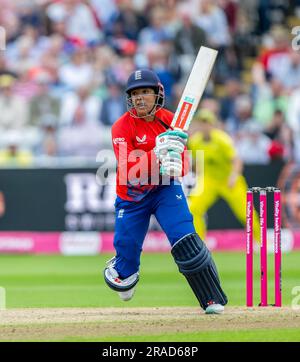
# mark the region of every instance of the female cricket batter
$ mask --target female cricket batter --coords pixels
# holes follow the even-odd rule
[[[115,202],[116,216],[114,244],[116,256],[109,261],[104,271],[104,278],[109,287],[118,293],[121,299],[125,301],[132,299],[139,276],[140,257],[145,236],[149,226],[150,216],[154,214],[172,246],[171,253],[180,271],[186,278],[201,306],[207,314],[213,314],[222,313],[227,302],[227,298],[221,288],[216,266],[208,249],[195,231],[192,216],[188,208],[187,202],[178,178],[184,175],[187,171],[188,166],[183,157],[186,147],[187,135],[183,132],[169,129],[173,116],[171,112],[163,108],[164,102],[164,92],[162,84],[155,73],[145,68],[132,73],[128,80],[126,90],[128,111],[116,121],[112,128],[112,141],[117,163],[117,197]]]

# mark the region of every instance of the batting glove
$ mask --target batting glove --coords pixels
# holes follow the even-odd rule
[[[161,160],[161,164],[160,171],[161,175],[167,175],[175,177],[179,177],[182,176],[182,172],[183,166],[181,154],[177,152],[172,151],[168,151],[166,155],[162,156]]]
[[[187,134],[181,131],[168,131],[161,134],[156,137],[156,145],[154,149],[154,151],[158,159],[160,160],[165,156],[166,156],[168,152],[173,151],[179,154],[183,152],[188,138]]]

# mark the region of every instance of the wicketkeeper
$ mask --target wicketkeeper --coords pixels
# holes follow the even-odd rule
[[[116,256],[108,262],[104,272],[104,279],[108,286],[119,294],[120,298],[125,301],[129,300],[133,297],[136,285],[139,280],[140,257],[144,240],[149,226],[150,216],[154,215],[167,236],[172,248],[171,252],[180,272],[185,276],[201,306],[207,314],[223,312],[227,299],[221,287],[217,270],[211,254],[204,243],[195,231],[191,214],[179,179],[186,174],[188,170],[185,154],[187,138],[187,134],[170,128],[174,114],[164,108],[164,89],[159,79],[155,73],[145,68],[132,73],[128,79],[126,91],[128,111],[116,121],[112,128],[112,141],[117,162],[117,197],[115,203],[116,215],[114,245]]]

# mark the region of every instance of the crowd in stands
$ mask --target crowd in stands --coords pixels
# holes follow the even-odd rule
[[[291,28],[288,19],[298,17],[300,26],[300,1],[260,0],[33,0],[0,0],[0,23],[5,32],[6,44],[1,44],[0,59],[0,166],[11,165],[28,166],[40,161],[62,160],[71,157],[95,161],[97,153],[101,148],[111,148],[110,129],[115,120],[126,111],[124,88],[129,74],[137,68],[148,67],[156,71],[165,88],[167,108],[174,112],[199,47],[205,45],[217,49],[219,53],[212,77],[206,90],[202,107],[210,107],[217,115],[221,125],[234,139],[239,155],[245,163],[265,164],[277,159],[300,162],[300,52],[292,48]]]

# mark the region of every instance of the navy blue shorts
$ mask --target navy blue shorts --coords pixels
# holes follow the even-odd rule
[[[155,190],[149,194],[141,202],[136,202],[126,201],[118,197],[115,202],[116,216],[114,243],[116,254],[116,263],[115,267],[121,278],[126,278],[139,270],[140,262],[140,257],[144,240],[148,229],[151,215],[154,214],[158,222],[165,233],[171,245],[187,234],[195,232],[192,215],[189,210],[185,196],[181,185],[172,183],[170,185],[164,186],[160,186]]]

